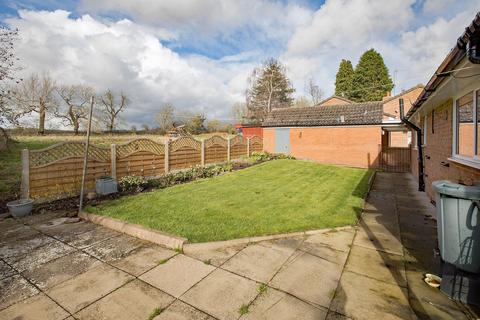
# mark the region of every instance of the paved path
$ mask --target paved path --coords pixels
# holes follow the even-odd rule
[[[158,313],[155,319],[374,319],[413,319],[427,315],[440,319],[466,319],[458,305],[422,283],[422,273],[426,270],[438,272],[432,249],[435,243],[435,223],[428,217],[435,213],[424,196],[415,192],[415,185],[409,175],[378,174],[367,202],[363,218],[357,228],[245,245],[223,244],[187,245],[182,254],[85,222],[65,224],[65,219],[54,213],[34,216],[20,222],[10,219],[0,222],[0,319],[145,319]]]

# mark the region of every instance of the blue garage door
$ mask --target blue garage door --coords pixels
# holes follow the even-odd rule
[[[289,154],[290,152],[290,129],[288,128],[276,128],[275,131],[275,152],[278,153]]]

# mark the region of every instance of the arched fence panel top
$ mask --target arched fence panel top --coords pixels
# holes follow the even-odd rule
[[[215,145],[218,145],[222,147],[227,148],[228,146],[228,140],[220,136],[215,135],[205,140],[204,143],[205,147],[207,148],[211,147]]]
[[[199,141],[193,138],[187,137],[182,137],[180,138],[175,140],[170,143],[170,151],[173,152],[185,147],[193,149],[200,151],[201,149],[202,143]]]
[[[231,146],[240,145],[246,145],[247,141],[247,139],[240,135],[237,135],[231,139],[230,140],[230,144]]]
[[[249,142],[250,140],[250,144],[254,144],[256,143],[263,144],[263,139],[261,137],[257,136],[252,136],[251,138],[250,136]]]
[[[85,142],[64,142],[42,149],[30,151],[30,167],[39,167],[54,163],[65,159],[84,156],[85,146]],[[89,145],[88,159],[95,160],[101,162],[105,162],[110,161],[110,149]]]
[[[165,155],[165,146],[163,143],[159,143],[149,139],[141,138],[140,139],[136,139],[128,142],[124,144],[116,145],[116,156],[119,158],[123,158],[133,154],[142,151],[146,151],[158,155]]]

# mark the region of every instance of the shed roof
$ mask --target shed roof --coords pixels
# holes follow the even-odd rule
[[[300,126],[330,126],[353,125],[362,125],[381,124],[383,116],[383,105],[381,101],[376,102],[354,103],[353,104],[325,106],[319,106],[300,108],[285,108],[272,110],[267,116],[263,123],[264,127]]]
[[[319,102],[316,106],[320,106],[323,105],[329,101],[333,99],[341,100],[342,101],[346,103],[344,104],[350,104],[355,102],[341,96],[333,95],[331,96]]]

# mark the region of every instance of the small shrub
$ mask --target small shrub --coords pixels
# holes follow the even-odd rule
[[[258,290],[259,294],[264,294],[267,290],[268,289],[267,285],[262,283],[262,284],[259,285]]]
[[[250,157],[250,161],[254,163],[258,163],[272,160],[283,159],[295,159],[293,156],[279,153],[279,154],[270,153],[266,152],[253,152],[251,156]]]
[[[148,185],[149,182],[143,177],[139,176],[125,176],[120,179],[118,183],[119,186],[121,191],[126,192],[140,192],[144,190]]]

